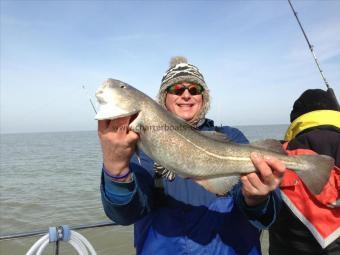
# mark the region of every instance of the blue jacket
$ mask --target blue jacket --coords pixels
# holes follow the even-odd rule
[[[241,190],[241,183],[237,184],[227,196],[217,196],[209,192],[191,180],[177,177],[171,183],[163,178],[164,193],[154,187],[153,161],[141,152],[141,165],[134,156],[129,164],[133,174],[133,181],[129,183],[122,183],[112,182],[108,176],[102,173],[102,181],[101,190],[103,206],[107,216],[118,224],[124,225],[135,224],[135,245],[137,254],[158,254],[163,255],[172,254],[210,254],[261,254],[261,250],[259,238],[261,229],[268,228],[275,220],[277,211],[281,204],[280,192],[274,191],[265,203],[255,207],[248,207],[244,202]],[[223,132],[232,140],[239,143],[249,143],[244,135],[237,129],[225,126],[217,128]],[[208,120],[199,128],[203,130],[216,130],[212,120]]]

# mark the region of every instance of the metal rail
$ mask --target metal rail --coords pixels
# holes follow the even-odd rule
[[[41,236],[48,233],[48,228],[43,230],[38,230],[29,232],[17,233],[4,235],[0,236],[0,241],[7,240],[15,239],[19,238],[23,238],[35,236]],[[117,225],[116,223],[112,222],[100,222],[102,223],[88,224],[78,225],[74,226],[70,226],[70,229],[73,230],[80,230],[92,228],[96,228],[109,226],[113,226]]]

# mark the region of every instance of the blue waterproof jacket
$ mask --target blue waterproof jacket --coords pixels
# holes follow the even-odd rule
[[[241,190],[241,183],[237,184],[226,196],[216,196],[189,179],[184,179],[177,176],[173,182],[163,179],[164,192],[159,189],[155,188],[153,161],[143,153],[140,154],[141,165],[134,156],[129,164],[133,174],[133,181],[129,183],[122,183],[112,182],[108,176],[102,173],[102,180],[101,191],[104,210],[107,216],[118,224],[125,225],[134,224],[135,244],[137,254],[158,254],[162,255],[193,254],[221,255],[226,254],[261,254],[261,250],[259,238],[261,229],[268,228],[274,221],[282,200],[278,191],[273,192],[265,203],[255,207],[248,207],[244,202]],[[244,135],[237,129],[225,126],[217,129],[223,132],[233,141],[239,143],[249,143]],[[205,130],[216,130],[212,120],[207,119],[200,129]]]

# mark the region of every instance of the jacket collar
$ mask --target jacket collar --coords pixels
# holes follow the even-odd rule
[[[296,137],[298,134],[307,129],[319,126],[323,126],[327,125],[330,126],[334,126],[338,128],[340,128],[340,113],[339,111],[329,110],[316,110],[318,111],[313,111],[302,115],[293,121],[289,127],[287,131],[284,139],[285,141],[289,141]]]
[[[197,125],[198,130],[199,129],[206,128],[213,128],[214,126],[214,121],[210,119],[205,118],[201,120],[200,120]]]

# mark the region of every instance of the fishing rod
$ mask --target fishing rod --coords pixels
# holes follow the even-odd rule
[[[318,60],[314,52],[313,46],[310,42],[306,34],[298,17],[297,13],[294,8],[290,0],[288,0],[288,2],[292,10],[297,21],[302,32],[310,50],[313,56],[315,62],[321,75],[324,82],[327,88],[327,92],[333,97],[338,109],[340,110],[340,107],[336,97],[334,91],[330,86],[321,68]]]
[[[91,105],[95,113],[97,114],[96,108],[95,107],[90,96],[89,95],[85,87],[85,85],[82,85],[82,87],[84,90],[86,94],[87,95]]]

